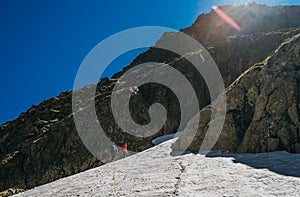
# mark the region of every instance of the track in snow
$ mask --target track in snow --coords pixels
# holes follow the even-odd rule
[[[197,154],[189,154],[174,157],[170,155],[171,150],[170,147],[174,139],[147,150],[127,158],[92,169],[69,177],[64,178],[17,195],[15,196],[148,196],[257,196],[296,196],[300,194],[300,155],[295,155],[284,152],[280,152],[256,154],[234,154],[230,155],[222,154],[212,154],[208,156]]]

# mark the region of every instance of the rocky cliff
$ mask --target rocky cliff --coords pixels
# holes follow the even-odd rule
[[[255,153],[272,151],[285,150],[292,153],[300,153],[300,132],[299,128],[300,96],[299,86],[300,82],[300,34],[297,34],[283,44],[262,62],[258,63],[251,67],[236,80],[226,91],[227,101],[226,120],[220,136],[214,147],[217,150],[226,150],[231,152],[244,153],[251,152]],[[190,121],[187,127],[188,128],[195,124],[199,124],[199,130],[194,138],[188,130],[173,144],[172,149],[177,152],[190,143],[188,151],[198,152],[206,134],[209,126],[211,110],[211,106],[218,106],[218,101],[200,111],[201,121],[195,120]],[[216,123],[220,117],[216,117]]]
[[[254,3],[251,4],[236,6],[229,6],[227,5],[219,7],[237,22],[241,28],[241,31],[237,32],[227,24],[214,12],[207,14],[203,14],[198,17],[193,25],[189,27],[181,30],[186,33],[192,36],[198,40],[203,44],[207,46],[212,45],[220,40],[225,39],[229,36],[240,35],[248,35],[253,34],[259,32],[266,32],[277,31],[284,28],[291,28],[299,25],[299,21],[295,20],[295,16],[299,16],[300,12],[298,6],[280,6],[270,7],[266,5],[261,5]]]
[[[23,113],[15,120],[3,124],[0,129],[0,140],[1,144],[0,151],[0,191],[12,187],[26,189],[52,181],[62,177],[77,173],[102,164],[83,145],[76,131],[73,119],[72,104],[72,92],[69,91],[47,100]],[[228,87],[236,78],[254,64],[263,60],[282,43],[288,39],[300,33],[300,13],[300,7],[288,7],[284,6],[274,7],[262,6],[254,4],[247,6],[225,6],[221,8],[238,21],[241,25],[242,31],[238,32],[220,20],[214,12],[199,16],[196,22],[191,27],[182,30],[200,41],[208,50],[216,62]],[[201,75],[194,70],[188,61],[171,52],[151,48],[139,56],[127,67],[123,71],[116,74],[110,79],[104,78],[97,84],[85,87],[87,89],[97,85],[97,91],[95,95],[97,115],[106,134],[115,143],[120,146],[126,142],[131,151],[141,151],[152,146],[151,140],[156,137],[175,132],[179,126],[180,108],[176,97],[173,92],[166,87],[156,84],[147,84],[139,87],[139,93],[132,97],[130,107],[132,117],[138,124],[146,124],[149,120],[148,110],[151,104],[158,102],[164,105],[167,111],[167,120],[163,128],[153,136],[143,138],[130,135],[123,132],[115,122],[110,107],[110,95],[117,80],[128,69],[144,62],[161,62],[168,63],[185,75],[188,80],[192,83],[198,97],[200,107],[204,107],[210,103],[209,93]],[[294,96],[284,104],[276,100],[282,91],[278,93],[277,88],[268,93],[263,94],[259,80],[264,80],[263,76],[247,80],[255,85],[246,85],[242,92],[230,91],[229,98],[239,99],[236,103],[243,103],[245,89],[250,88],[248,92],[254,96],[247,98],[251,104],[243,106],[231,104],[230,111],[236,111],[235,116],[240,122],[235,130],[243,133],[250,124],[250,120],[255,113],[256,105],[268,105],[268,111],[260,112],[266,115],[279,103],[282,109],[292,107],[288,111],[294,117],[284,123],[279,121],[272,124],[279,128],[288,128],[283,125],[296,121],[295,115],[299,112],[291,105],[295,100]],[[285,149],[292,152],[298,150],[296,143],[291,142],[290,137],[285,141],[290,145],[285,145],[275,138],[271,143],[274,148],[277,142],[279,149]],[[247,140],[243,140],[246,144],[242,146],[236,145],[229,150],[245,152],[274,150],[269,148],[249,148]],[[173,34],[165,33],[159,41],[171,39]],[[107,156],[107,161],[111,160],[112,150],[102,150]],[[245,139],[252,140],[247,135],[239,134],[237,140]],[[274,119],[258,119],[257,121],[267,121],[270,125]],[[290,74],[281,77],[276,86],[286,78]],[[273,86],[273,80],[269,81],[265,86]],[[271,103],[267,98],[273,94]],[[293,128],[297,130],[297,125],[293,122]],[[194,143],[189,149],[195,150]],[[279,117],[287,111],[277,114]],[[278,22],[271,16],[278,17]],[[281,89],[290,85],[278,87]],[[264,128],[263,122],[259,125]],[[269,104],[265,103],[267,99]],[[295,148],[286,148],[290,146]],[[272,59],[276,59],[274,55]]]

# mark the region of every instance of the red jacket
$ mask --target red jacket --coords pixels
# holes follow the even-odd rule
[[[122,148],[123,151],[127,152],[128,150],[126,145],[125,144]]]

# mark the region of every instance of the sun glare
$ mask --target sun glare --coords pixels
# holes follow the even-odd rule
[[[223,20],[234,28],[239,31],[241,30],[241,27],[230,17],[224,12],[222,10],[215,6],[212,6],[212,8]]]

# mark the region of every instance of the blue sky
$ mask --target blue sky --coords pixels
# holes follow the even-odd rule
[[[86,1],[30,0],[26,1],[4,0],[0,2],[0,22],[1,26],[0,37],[0,53],[1,71],[0,84],[1,88],[0,107],[0,124],[17,117],[21,112],[25,112],[32,104],[36,105],[44,100],[57,95],[61,92],[72,89],[76,73],[83,59],[92,48],[107,37],[120,31],[130,28],[141,26],[164,26],[176,29],[180,29],[191,25],[199,14],[210,11],[212,5],[235,4],[242,4],[254,1],[242,0],[238,1],[228,0],[159,0],[143,1],[139,0],[121,1]],[[110,75],[115,71],[128,64],[141,50],[137,50],[124,55],[115,62],[107,74]],[[283,4],[300,4],[300,0],[290,0],[286,1],[280,0],[257,0],[256,2],[272,5]]]

